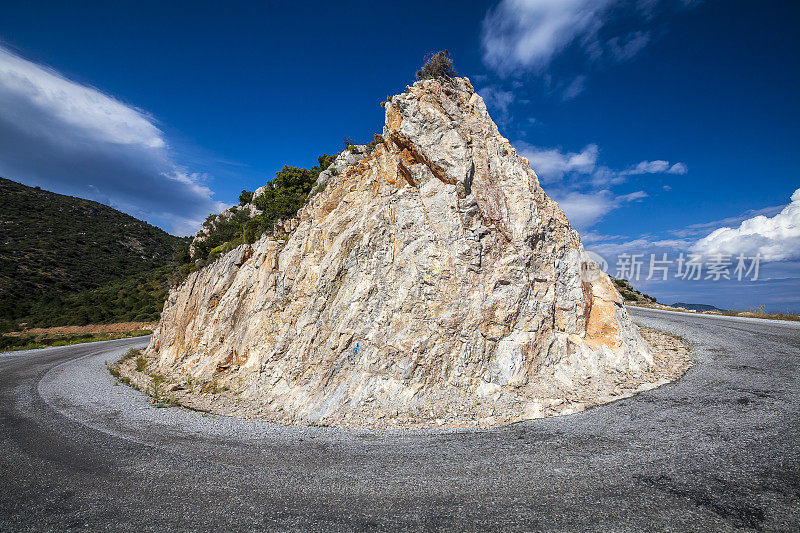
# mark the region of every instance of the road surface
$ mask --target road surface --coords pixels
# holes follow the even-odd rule
[[[800,324],[630,309],[638,322],[681,334],[694,345],[696,365],[678,382],[614,403],[570,416],[531,421],[492,430],[385,432],[349,431],[327,428],[286,428],[175,409],[151,409],[142,393],[114,383],[103,364],[148,339],[130,339],[0,355],[0,531],[83,529],[136,530],[193,530],[294,529],[326,531],[371,529],[618,530],[800,530],[800,388],[799,384]]]

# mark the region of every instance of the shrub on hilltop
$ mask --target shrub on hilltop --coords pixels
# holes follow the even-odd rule
[[[239,196],[239,205],[243,206],[247,204],[252,202],[253,196],[253,191],[242,190]]]
[[[428,54],[425,59],[423,67],[417,71],[416,77],[421,80],[426,79],[434,79],[441,78],[448,79],[457,75],[451,58],[448,49],[434,53]]]
[[[367,145],[366,150],[367,154],[371,154],[377,146],[377,145],[385,142],[383,136],[379,134],[375,134],[373,140]]]

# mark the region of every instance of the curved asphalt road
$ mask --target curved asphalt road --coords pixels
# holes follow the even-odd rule
[[[323,531],[360,529],[629,530],[800,530],[800,387],[798,381],[800,324],[725,318],[631,309],[638,322],[682,334],[696,346],[696,365],[678,382],[612,404],[567,417],[531,421],[491,431],[358,432],[324,428],[288,428],[246,422],[177,409],[152,409],[140,392],[114,384],[102,365],[146,338],[0,355],[0,531],[49,529],[182,530],[302,529]]]

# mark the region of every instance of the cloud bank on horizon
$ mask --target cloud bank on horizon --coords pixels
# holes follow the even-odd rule
[[[174,234],[185,235],[193,232],[207,214],[221,210],[225,205],[215,200],[203,174],[191,172],[177,164],[163,133],[146,113],[88,86],[80,84],[47,67],[33,63],[0,46],[0,176],[36,185],[45,185],[53,191],[91,198],[160,226]]]
[[[692,248],[694,252],[709,255],[713,254],[734,255],[743,254],[753,256],[759,253],[765,261],[780,261],[800,259],[800,187],[791,196],[791,202],[773,217],[759,215],[745,220],[736,228],[724,226],[717,229],[697,242]]]

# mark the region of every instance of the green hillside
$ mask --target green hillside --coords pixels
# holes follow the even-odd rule
[[[0,321],[30,319],[40,325],[80,324],[97,319],[101,321],[140,317],[154,317],[153,308],[159,311],[173,266],[182,260],[180,255],[188,240],[170,235],[158,228],[100,203],[32,188],[0,177]],[[104,291],[93,290],[102,286]]]
[[[95,324],[136,321],[141,322],[158,321],[170,286],[177,281],[176,265],[170,264],[165,266],[113,280],[95,289],[86,290],[78,293],[58,294],[41,299],[31,306],[29,315],[24,319],[29,327],[40,327]]]
[[[656,298],[641,292],[633,288],[631,284],[625,279],[611,278],[623,298],[626,302],[643,303],[643,304],[656,303]]]

